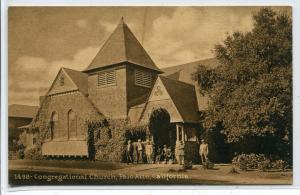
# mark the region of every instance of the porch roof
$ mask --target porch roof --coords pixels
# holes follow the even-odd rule
[[[173,79],[162,76],[159,76],[168,93],[176,108],[181,116],[183,120],[182,122],[193,123],[199,123],[199,118],[198,111],[197,113],[198,108],[195,89],[193,85],[189,84]]]

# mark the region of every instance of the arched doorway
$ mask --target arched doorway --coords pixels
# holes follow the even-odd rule
[[[154,145],[155,143],[155,148],[162,148],[164,144],[165,145],[170,146],[171,144],[171,130],[170,115],[166,109],[162,108],[156,108],[158,109],[154,109],[151,114],[149,120],[149,128],[150,132],[153,137]]]

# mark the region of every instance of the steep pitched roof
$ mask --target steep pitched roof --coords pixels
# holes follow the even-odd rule
[[[78,89],[81,92],[86,95],[88,92],[88,75],[85,73],[71,69],[66,68],[62,67],[57,74],[52,84],[47,93],[47,95],[52,94],[58,93],[62,91]],[[59,89],[57,90],[59,91],[55,90],[55,86],[56,86],[59,75],[60,75],[63,74],[67,76],[68,77],[71,84],[61,89],[60,87]],[[54,88],[54,91],[51,90],[53,90]]]
[[[190,122],[195,123],[199,122],[199,117],[197,111],[198,109],[196,95],[194,86],[180,81],[162,76],[159,76],[167,91],[176,107],[184,122]]]
[[[161,72],[161,71],[155,64],[151,58],[144,49],[127,25],[122,19],[118,26],[116,28],[104,44],[91,63],[84,71],[88,72],[92,70],[124,62],[130,62],[139,66]]]
[[[66,68],[62,67],[59,71],[57,75],[47,93],[43,99],[35,115],[34,116],[32,121],[30,125],[32,125],[36,123],[39,119],[39,115],[41,114],[43,107],[47,106],[47,102],[48,97],[47,96],[51,90],[60,73],[63,71],[70,79],[78,89],[84,96],[87,101],[96,112],[99,116],[99,117],[103,117],[103,115],[90,99],[86,96],[88,93],[88,75],[85,73],[71,69]]]
[[[65,68],[63,68],[64,70],[72,80],[74,83],[82,93],[87,94],[88,92],[88,75],[85,73],[71,69]]]
[[[37,111],[39,107],[37,106],[22,105],[16,104],[11,104],[13,105],[9,105],[8,110],[8,116],[11,117],[16,117],[29,118],[33,118],[37,112]]]

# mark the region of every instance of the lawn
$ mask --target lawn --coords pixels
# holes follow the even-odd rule
[[[9,183],[14,186],[19,185],[118,185],[175,185],[218,185],[241,184],[292,184],[292,170],[283,172],[281,171],[261,172],[257,170],[245,171],[238,170],[238,173],[230,173],[232,166],[227,164],[218,164],[211,170],[205,170],[199,165],[194,165],[192,170],[183,170],[180,165],[148,164],[129,165],[122,163],[116,163],[93,161],[74,161],[52,160],[35,161],[21,160],[9,161]]]

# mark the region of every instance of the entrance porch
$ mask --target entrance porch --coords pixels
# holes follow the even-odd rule
[[[199,161],[199,140],[200,130],[197,124],[179,123],[175,123],[176,129],[176,143],[175,148],[176,148],[180,147],[177,145],[182,144],[183,144],[184,150],[184,160],[189,162],[198,163]],[[177,152],[180,152],[177,150],[175,150],[175,154],[176,158],[178,158]],[[178,159],[176,159],[178,163]]]
[[[160,138],[160,140],[166,140],[164,143],[159,143],[158,147],[162,148],[163,145],[166,145],[171,148],[172,151],[175,156],[176,160],[176,162],[179,162],[179,154],[178,156],[179,151],[177,149],[182,143],[184,150],[184,160],[189,162],[198,163],[200,158],[199,155],[199,141],[200,129],[198,124],[196,124],[177,122],[179,123],[170,123],[170,124],[169,128],[165,129],[160,129],[160,131],[168,131],[168,134],[163,134],[169,137],[165,139],[164,138]],[[149,133],[147,137],[146,142],[154,140],[155,135]],[[149,130],[148,128],[148,132],[152,132]],[[157,143],[154,142],[154,144],[157,145]],[[164,135],[162,134],[159,136],[163,136]]]

